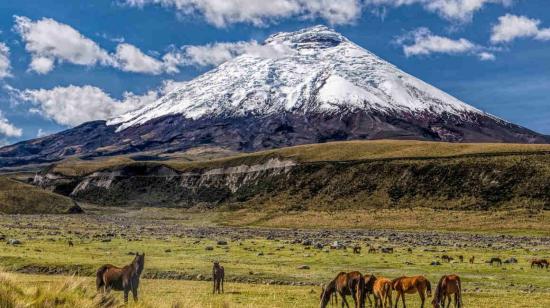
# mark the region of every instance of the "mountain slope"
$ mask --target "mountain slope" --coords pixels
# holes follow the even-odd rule
[[[294,32],[275,34],[256,50],[240,56],[189,82],[150,105],[108,121],[90,122],[62,133],[21,143],[0,149],[0,166],[9,166],[29,163],[54,161],[72,155],[90,157],[140,152],[169,153],[204,145],[219,146],[238,151],[251,151],[303,144],[340,140],[365,139],[406,139],[465,142],[545,143],[550,140],[546,137],[483,112],[400,70],[323,25]]]

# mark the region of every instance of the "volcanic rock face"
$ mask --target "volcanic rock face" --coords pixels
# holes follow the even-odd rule
[[[549,138],[480,111],[404,72],[350,41],[338,33],[322,25],[289,33],[279,33],[268,38],[256,52],[242,55],[221,65],[217,68],[184,84],[155,103],[107,121],[92,122],[52,136],[20,143],[0,149],[0,166],[53,161],[72,155],[91,156],[112,155],[145,151],[170,152],[206,145],[221,146],[240,151],[249,151],[301,144],[354,139],[411,139],[459,142],[505,142],[538,143],[548,142]]]

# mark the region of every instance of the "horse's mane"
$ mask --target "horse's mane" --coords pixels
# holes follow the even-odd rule
[[[145,254],[144,253],[141,255],[138,253],[136,253],[136,257],[134,259],[131,264],[132,270],[132,276],[136,275],[139,277],[141,274],[143,270],[144,266],[144,258]]]
[[[439,281],[436,287],[435,293],[434,296],[434,301],[438,301],[437,302],[441,300],[441,294],[443,291],[443,281],[445,280],[446,276],[442,276]]]

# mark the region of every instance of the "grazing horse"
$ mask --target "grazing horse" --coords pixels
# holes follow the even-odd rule
[[[453,258],[447,255],[444,255],[440,258],[443,260],[447,262],[449,262],[453,260]]]
[[[547,260],[543,259],[535,259],[531,261],[531,267],[532,269],[535,265],[536,266],[542,269],[543,268],[549,269],[549,262]]]
[[[225,274],[224,267],[220,266],[219,262],[215,261],[213,264],[213,275],[212,273],[213,279],[213,293],[214,295],[217,291],[218,294],[224,293],[224,280]]]
[[[371,275],[368,274],[364,275],[364,282],[365,280],[364,286],[365,284],[364,295],[367,300],[368,298],[369,304],[371,307],[372,305],[372,301],[370,298],[370,294],[374,294],[374,284],[377,279],[374,275]]]
[[[488,262],[491,266],[492,265],[495,263],[499,265],[500,266],[502,266],[502,261],[501,259],[497,257],[495,257],[491,258]]]
[[[471,264],[474,264],[475,260],[475,256],[473,256],[469,259],[469,263]]]
[[[459,255],[458,257],[461,263],[465,262],[464,261],[464,256],[463,255]]]
[[[376,253],[377,251],[377,249],[373,247],[371,247],[370,249],[369,247],[368,253]]]
[[[132,263],[121,268],[119,268],[109,264],[104,265],[97,270],[96,275],[96,285],[98,292],[102,287],[104,292],[111,290],[124,291],[124,300],[126,304],[128,301],[128,295],[131,290],[135,302],[138,302],[138,295],[139,279],[144,267],[145,254],[136,253],[136,255]]]
[[[462,293],[461,282],[459,276],[455,275],[443,275],[440,279],[438,284],[436,288],[434,298],[432,302],[434,308],[441,308],[450,307],[451,301],[451,295],[454,294],[455,307],[458,308],[462,307]],[[445,301],[446,297],[448,300],[447,305],[445,305]]]
[[[400,296],[402,298],[403,306],[404,308],[406,307],[405,300],[405,294],[413,294],[418,292],[421,300],[421,307],[424,307],[425,299],[425,295],[426,291],[429,298],[431,295],[431,284],[428,279],[423,276],[417,276],[409,277],[403,276],[392,280],[392,287],[397,293],[395,307],[397,308]]]
[[[349,273],[341,272],[330,282],[323,288],[320,300],[320,307],[323,308],[327,307],[329,301],[334,293],[338,293],[342,299],[342,308],[345,306],[349,308],[349,305],[346,299],[346,295],[351,295],[355,303],[355,308],[360,308],[364,307],[364,289],[365,289],[363,276],[359,272],[355,271]]]
[[[374,282],[373,287],[373,291],[375,302],[375,307],[386,308],[386,307],[391,308],[392,306],[392,289],[393,291],[392,283],[389,279],[382,277],[378,277]]]
[[[353,253],[356,254],[360,254],[361,252],[361,248],[360,246],[357,246],[353,247]]]

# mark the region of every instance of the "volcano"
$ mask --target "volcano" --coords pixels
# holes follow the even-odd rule
[[[404,139],[463,142],[549,143],[550,138],[484,112],[408,74],[325,26],[318,26],[297,31],[273,34],[254,50],[239,56],[188,82],[151,104],[107,121],[95,121],[49,136],[19,143],[0,149],[0,167],[56,161],[73,155],[85,158],[134,153],[172,153],[197,147],[212,146],[245,152],[290,146],[340,140],[375,139]]]

